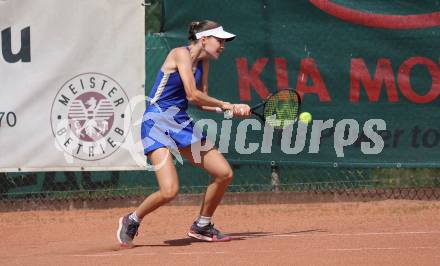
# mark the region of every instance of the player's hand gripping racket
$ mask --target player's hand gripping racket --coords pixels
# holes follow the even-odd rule
[[[301,99],[299,95],[296,90],[290,89],[283,89],[272,94],[265,100],[261,103],[256,105],[251,108],[251,112],[258,117],[264,122],[276,129],[282,129],[296,122],[300,113]]]

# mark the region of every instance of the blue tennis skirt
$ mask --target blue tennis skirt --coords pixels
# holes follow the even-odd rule
[[[144,113],[141,128],[141,136],[145,155],[159,148],[164,147],[176,150],[179,148],[187,147],[194,143],[206,140],[206,134],[197,129],[194,128],[194,123],[187,113],[185,109],[172,106],[165,109],[155,105],[149,105]]]

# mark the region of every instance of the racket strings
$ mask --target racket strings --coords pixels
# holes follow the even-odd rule
[[[267,100],[264,111],[264,115],[268,124],[276,128],[283,128],[293,123],[297,118],[299,111],[299,101],[298,96],[295,92],[288,90],[284,90],[286,91],[281,91],[273,95]]]

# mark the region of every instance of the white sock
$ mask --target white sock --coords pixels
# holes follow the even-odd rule
[[[129,220],[130,219],[138,223],[139,223],[143,220],[137,216],[135,212],[134,212],[129,216]]]
[[[197,226],[202,227],[209,225],[211,223],[212,217],[200,216],[202,215],[200,215],[197,220]]]

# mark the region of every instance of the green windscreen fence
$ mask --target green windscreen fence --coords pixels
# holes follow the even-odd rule
[[[302,110],[310,112],[313,116],[314,123],[308,126],[307,136],[303,149],[296,150],[295,154],[286,153],[275,142],[270,152],[261,152],[263,130],[249,128],[245,144],[256,143],[261,147],[250,154],[240,154],[234,147],[235,135],[232,131],[228,159],[247,161],[268,161],[272,160],[290,163],[376,167],[380,166],[403,167],[438,167],[440,158],[439,104],[440,84],[439,51],[440,43],[440,1],[350,1],[342,0],[324,1],[308,0],[286,1],[227,1],[164,1],[163,35],[151,38],[161,38],[172,48],[187,44],[187,29],[190,22],[206,19],[218,22],[227,30],[236,34],[237,38],[226,45],[226,50],[219,60],[210,62],[209,91],[215,97],[232,102],[243,102],[252,105],[257,104],[270,93],[289,86],[303,93]],[[383,149],[374,155],[362,148],[362,143],[374,146],[379,144],[371,139],[365,129],[367,121],[376,121],[383,120],[387,129],[372,127],[383,139]],[[337,125],[344,126],[349,119],[356,140],[337,152],[338,140],[333,133]],[[202,114],[194,110],[194,117],[201,118],[223,119],[219,116]],[[147,61],[148,65],[156,72],[162,62]],[[293,149],[296,134],[294,126],[291,147]],[[325,123],[326,129],[319,133],[320,123]],[[233,131],[241,121],[234,119]],[[318,135],[320,144],[316,145]]]
[[[274,132],[270,145],[263,148],[264,125],[253,127],[258,122],[246,124],[247,119],[225,119],[219,114],[202,112],[191,105],[189,112],[195,121],[215,121],[203,127],[233,166],[235,178],[228,191],[261,191],[278,190],[301,191],[341,191],[368,190],[379,196],[385,189],[388,197],[402,196],[412,198],[440,198],[440,123],[439,101],[440,87],[440,1],[392,0],[384,1],[374,0],[348,1],[294,0],[204,1],[200,0],[172,1],[155,1],[148,13],[162,20],[145,23],[161,29],[160,33],[148,33],[146,37],[146,95],[148,95],[164,59],[171,49],[188,44],[187,35],[189,22],[207,19],[220,23],[224,29],[238,35],[234,41],[226,43],[226,49],[218,60],[210,62],[209,93],[214,97],[234,103],[240,102],[255,105],[271,93],[284,88],[294,88],[303,94],[302,111],[311,112],[314,122],[309,124],[304,138],[297,138],[298,122],[292,129],[290,142],[282,144],[279,132]],[[100,198],[148,194],[157,188],[154,172],[7,173],[0,174],[0,199],[7,200],[21,198],[63,198],[67,197]],[[185,162],[183,166],[177,163],[182,193],[198,193],[203,191],[210,180],[205,173]],[[335,134],[337,127],[344,129],[342,136]],[[229,125],[230,133],[221,130]]]
[[[225,155],[234,167],[236,177],[232,185],[243,188],[258,187],[274,188],[273,171],[279,174],[281,188],[292,190],[338,188],[396,188],[439,187],[439,146],[440,136],[437,109],[439,105],[440,81],[439,59],[440,1],[355,1],[297,1],[163,1],[163,33],[147,36],[147,94],[162,63],[170,49],[188,44],[187,37],[188,24],[192,21],[213,20],[238,36],[235,40],[226,44],[226,49],[218,61],[210,61],[209,88],[210,95],[231,102],[243,102],[252,106],[259,103],[269,94],[284,88],[294,88],[303,93],[302,110],[312,113],[314,122],[308,126],[305,144],[293,152],[286,152],[275,135],[270,152],[262,150],[263,128],[248,128],[244,143],[244,149],[256,144],[256,148],[247,154],[236,150],[237,130],[243,120],[233,118],[230,137]],[[221,146],[223,116],[202,112],[192,106],[190,113],[196,120],[213,119],[218,127],[209,128],[217,145]],[[383,141],[379,152],[372,154],[362,149],[362,145],[379,145],[370,139],[367,129],[368,121],[382,120],[386,128],[371,127]],[[344,125],[344,121],[351,121],[356,140],[340,149],[339,139],[334,135],[336,125]],[[194,175],[194,168],[188,164],[180,169],[182,176]],[[296,128],[293,128],[291,148],[295,147]],[[323,123],[327,128],[319,133]]]

